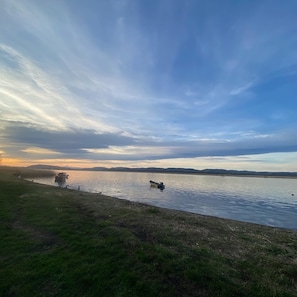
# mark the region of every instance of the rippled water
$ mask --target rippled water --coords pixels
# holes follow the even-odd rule
[[[297,229],[297,179],[249,177],[213,176],[174,174],[145,173],[86,171],[67,171],[69,178],[67,182],[69,186],[77,189],[79,185],[81,191],[97,192],[123,199],[131,200],[162,207],[169,208],[202,214],[278,227],[293,229]],[[163,181],[166,187],[164,192],[154,188],[150,188],[149,180]],[[52,185],[56,185],[53,178],[41,178],[34,181]]]

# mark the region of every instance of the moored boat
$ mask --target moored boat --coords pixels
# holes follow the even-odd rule
[[[55,182],[60,183],[61,183],[61,184],[66,182],[66,178],[67,180],[69,175],[64,172],[61,172],[59,173],[55,176]]]
[[[162,190],[165,189],[165,186],[163,182],[158,182],[160,183],[150,180],[150,186],[153,187],[157,188]]]

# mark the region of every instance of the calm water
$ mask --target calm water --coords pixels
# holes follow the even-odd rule
[[[213,216],[238,220],[278,227],[293,229],[297,229],[297,179],[242,177],[212,176],[169,174],[141,173],[70,171],[67,171],[69,177],[67,184],[74,188],[80,186],[80,190],[96,193],[97,192],[123,199],[140,202],[157,206]],[[164,191],[149,187],[149,180],[163,181],[166,187]],[[45,178],[41,179],[35,179],[34,181],[52,185],[56,185],[53,178]]]

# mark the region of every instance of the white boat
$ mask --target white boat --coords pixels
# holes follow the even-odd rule
[[[55,177],[55,182],[59,183],[60,184],[65,183],[66,181],[67,178],[68,180],[69,175],[64,172],[62,172],[58,173]]]
[[[150,186],[153,187],[157,188],[162,190],[165,189],[165,186],[163,182],[157,182],[150,180]]]

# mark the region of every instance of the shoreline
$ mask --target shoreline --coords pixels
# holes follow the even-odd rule
[[[261,226],[265,226],[274,228],[278,228],[286,230],[297,230],[297,225],[295,228],[291,219],[290,223],[284,223],[281,219],[276,217],[275,222],[268,222],[265,218],[261,220],[257,220],[257,218],[251,219],[250,220],[248,216],[244,221],[239,217],[230,216],[226,215],[225,216],[221,216],[214,214],[212,215],[199,212],[197,209],[196,212],[192,212],[191,210],[174,207],[167,205],[160,208],[172,210],[177,210],[182,212],[195,214],[208,216],[209,217],[220,218],[228,220],[233,220],[239,222],[254,224]],[[33,179],[29,178],[25,178],[27,181],[42,185],[47,185],[51,187],[62,189],[67,189],[75,191],[79,191],[83,193],[90,194],[100,194],[117,199],[129,201],[136,201],[136,199],[129,200],[129,197],[124,198],[120,198],[115,196],[106,195],[100,191],[96,192],[92,192],[82,191],[78,185],[74,186],[70,184],[65,183],[62,187],[55,184],[50,185],[37,182]],[[144,204],[154,206],[154,203],[150,204],[150,202],[145,203],[138,200],[138,203],[144,203]],[[94,172],[93,170],[89,172]]]
[[[59,171],[63,170],[84,171],[89,171],[96,172],[94,171],[107,172],[122,172],[145,173],[178,174],[201,175],[205,175],[212,176],[210,175],[221,176],[229,176],[252,177],[265,177],[286,178],[290,178],[297,179],[297,172],[280,172],[258,171],[238,170],[216,169],[206,169],[200,170],[188,168],[127,168],[123,167],[105,168],[104,167],[100,168],[79,168],[61,167],[37,165],[31,165],[33,166],[24,167],[28,169],[43,170],[41,169],[48,170]]]
[[[252,224],[254,225],[272,228],[274,228],[286,230],[297,231],[297,226],[294,228],[283,227],[277,226],[268,225],[254,222],[245,220],[245,221],[237,219],[232,219],[230,218],[204,214],[196,212],[192,212],[187,210],[183,210],[174,208],[166,207],[156,206],[153,204],[146,203],[138,201],[135,201],[123,198],[119,198],[115,196],[113,196],[107,195],[101,192],[90,192],[81,190],[79,185],[77,189],[73,186],[65,184],[63,187],[55,185],[50,185],[37,182],[33,180],[26,179],[22,179],[25,181],[31,183],[37,184],[42,186],[46,186],[63,190],[67,191],[67,190],[80,193],[84,193],[82,194],[87,197],[88,195],[93,196],[93,195],[97,195],[119,200],[147,206],[155,207],[166,210],[182,212],[182,213],[195,215],[208,217],[209,218],[228,220],[240,223]]]
[[[197,213],[189,211],[181,210],[173,208],[162,207],[151,204],[143,203],[145,202],[133,201],[128,199],[120,198],[113,196],[107,195],[101,192],[90,192],[72,188],[67,185],[64,187],[54,185],[50,185],[37,182],[33,180],[29,180],[25,178],[20,178],[25,182],[38,185],[42,187],[48,187],[52,189],[55,189],[72,193],[78,193],[79,196],[83,196],[85,200],[85,198],[99,198],[97,197],[108,199],[115,200],[130,204],[139,208],[144,207],[149,207],[156,208],[160,210],[179,213],[185,215],[201,217],[207,219],[222,220],[227,222],[231,222],[245,225],[245,224],[253,226],[253,225],[262,228],[269,228],[282,230],[287,231],[292,231],[297,233],[297,227],[294,229],[282,227],[266,225],[247,221],[241,221],[239,220],[210,215]]]

